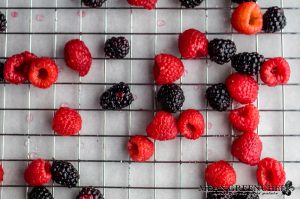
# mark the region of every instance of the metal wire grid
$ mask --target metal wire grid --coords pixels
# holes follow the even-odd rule
[[[133,49],[131,49],[129,57],[124,59],[129,61],[130,65],[130,80],[129,85],[136,86],[151,86],[153,89],[153,109],[135,109],[131,107],[121,110],[121,112],[128,112],[128,135],[115,135],[107,134],[107,112],[101,109],[95,108],[81,108],[80,98],[82,91],[82,85],[101,85],[105,89],[114,83],[112,82],[107,82],[107,65],[108,59],[104,57],[94,57],[95,60],[103,60],[104,64],[104,82],[82,82],[80,77],[79,81],[69,82],[59,82],[54,85],[53,90],[53,108],[31,108],[31,87],[28,83],[28,102],[27,107],[15,108],[10,108],[6,107],[6,83],[3,84],[3,106],[0,110],[2,111],[2,132],[0,135],[2,139],[1,163],[10,162],[22,162],[26,163],[30,161],[30,157],[24,158],[5,158],[5,139],[11,137],[27,137],[27,153],[30,153],[30,137],[53,137],[53,158],[56,158],[56,143],[57,139],[55,134],[51,133],[37,134],[30,132],[30,124],[28,121],[27,132],[22,134],[18,133],[6,133],[5,126],[6,113],[10,111],[25,111],[29,115],[35,111],[50,111],[54,112],[57,106],[56,102],[57,92],[57,85],[73,85],[77,87],[78,95],[78,104],[77,109],[81,111],[92,112],[103,112],[103,130],[102,134],[80,134],[74,137],[78,140],[78,158],[69,160],[76,164],[80,171],[80,163],[102,163],[102,184],[95,184],[93,185],[101,189],[106,196],[106,190],[113,189],[127,190],[127,198],[134,198],[131,193],[131,190],[153,190],[153,194],[150,198],[160,198],[157,195],[157,190],[171,190],[176,191],[178,199],[183,197],[182,190],[198,190],[199,186],[188,187],[182,186],[182,164],[189,164],[206,165],[214,161],[209,161],[208,146],[208,138],[219,137],[230,138],[232,141],[235,136],[231,130],[231,134],[208,134],[208,125],[206,122],[206,134],[203,136],[205,140],[205,161],[186,161],[182,160],[182,140],[180,135],[180,160],[157,160],[155,152],[154,159],[142,164],[153,164],[153,186],[131,186],[130,176],[132,162],[129,159],[125,160],[107,160],[105,154],[105,138],[126,138],[131,135],[132,117],[133,112],[151,112],[155,113],[156,109],[155,95],[157,88],[155,84],[151,83],[137,83],[133,82],[133,61],[148,60],[152,60],[152,57],[144,58],[133,57],[132,53]],[[163,35],[178,35],[180,32],[168,32],[166,33],[158,32],[157,26],[158,16],[158,10],[177,10],[180,16],[180,31],[183,31],[182,22],[182,13],[184,9],[179,7],[159,7],[155,9],[155,32],[133,32],[133,10],[141,8],[121,7],[109,7],[106,2],[105,7],[99,8],[99,12],[104,11],[104,32],[84,32],[82,25],[82,11],[83,7],[59,7],[59,0],[55,0],[55,7],[33,7],[33,0],[30,0],[29,7],[10,7],[9,1],[5,0],[5,6],[0,8],[4,10],[8,17],[9,10],[20,9],[30,9],[29,32],[10,32],[9,28],[6,33],[1,33],[0,36],[5,37],[5,52],[1,59],[5,59],[9,56],[7,52],[8,46],[8,35],[16,35],[20,34],[29,36],[29,50],[32,50],[32,35],[38,34],[41,35],[54,35],[53,58],[57,60],[64,59],[58,55],[57,50],[58,35],[75,35],[81,37],[85,35],[104,35],[105,41],[108,36],[115,35],[126,35],[130,37],[130,42],[133,47],[133,35],[154,36],[154,52],[157,53],[157,45],[158,36]],[[283,117],[282,134],[261,134],[260,137],[282,137],[283,145],[283,164],[290,163],[299,164],[300,160],[292,161],[287,161],[284,156],[285,142],[285,137],[300,137],[300,135],[294,134],[285,134],[285,124],[286,118],[285,116],[287,112],[300,112],[300,109],[287,109],[285,103],[285,86],[298,86],[300,83],[297,82],[282,86],[282,109],[260,109],[261,112],[281,112]],[[44,9],[55,10],[54,32],[32,32],[33,9]],[[177,164],[180,172],[179,177],[179,186],[173,187],[158,186],[156,181],[157,173],[156,168],[158,164]],[[108,32],[108,23],[107,18],[109,10],[130,10],[130,32]],[[112,186],[106,183],[106,164],[113,163],[128,164],[128,186]],[[58,10],[65,10],[63,9],[79,10],[80,14],[79,27],[79,32],[59,32],[57,23],[58,19]],[[88,137],[102,139],[102,147],[103,159],[81,159],[81,138]],[[204,10],[206,16],[205,21],[205,33],[210,36],[226,35],[231,37],[237,33],[232,31],[228,32],[208,32],[208,10],[220,10],[224,9],[229,10],[233,7],[209,7],[207,0],[203,3],[205,7],[196,8],[196,10]],[[209,81],[209,70],[206,66],[206,83],[185,83],[180,80],[180,86],[201,86],[206,87],[210,85]],[[4,198],[3,193],[6,188],[25,188],[28,192],[28,187],[22,184],[1,184],[0,198]],[[298,32],[281,32],[274,34],[279,34],[281,39],[281,56],[285,56],[284,47],[284,35],[298,35]],[[208,115],[212,110],[207,106],[200,109],[208,122]],[[54,195],[56,190],[59,186],[53,184],[47,186],[51,187]],[[300,7],[285,7],[285,10],[300,10]],[[284,57],[290,60],[300,60],[300,57]],[[259,41],[256,35],[256,50],[258,50]],[[232,158],[229,163],[239,163]],[[284,0],[280,0],[282,8],[284,5]],[[202,59],[207,65],[209,61],[206,59]],[[203,196],[206,194],[199,192],[199,196]],[[256,104],[259,106],[259,99]],[[81,187],[80,181],[78,188]]]

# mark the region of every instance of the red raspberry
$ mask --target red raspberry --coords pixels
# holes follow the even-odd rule
[[[178,131],[176,125],[176,120],[171,113],[166,112],[162,111],[158,111],[160,112],[157,112],[153,119],[148,126],[147,125],[146,131],[149,137],[153,138],[153,139],[162,141],[167,140],[175,139],[177,135]]]
[[[231,148],[231,152],[233,156],[234,156],[240,161],[246,164],[248,164],[252,166],[257,164],[260,160],[262,149],[262,143],[257,133],[249,132],[250,133],[245,133],[239,137],[235,140],[234,141]]]
[[[241,33],[251,35],[251,34],[255,34],[261,31],[263,26],[263,16],[260,7],[254,2],[247,2],[240,4],[234,11],[232,15],[231,22],[232,25],[234,29]]]
[[[28,74],[29,66],[33,60],[37,58],[37,56],[32,53],[25,51],[25,52],[18,54],[12,56],[6,60],[4,67],[4,76],[5,80],[11,83],[15,84],[19,84],[24,83],[27,79],[28,81]]]
[[[1,164],[0,167],[0,182],[2,182],[4,178],[4,170]]]
[[[157,2],[157,0],[127,0],[130,5],[136,6],[143,7],[150,10],[155,8],[155,6]]]
[[[160,85],[165,84],[170,84],[174,82],[179,79],[183,74],[184,70],[184,66],[181,60],[176,57],[172,55],[166,54],[159,54],[158,56],[157,54],[155,58],[154,75],[156,83]]]
[[[80,115],[77,111],[67,107],[62,107],[58,109],[55,114],[52,123],[52,129],[57,133],[60,135],[65,136],[71,136],[76,134],[81,130],[82,124],[82,120]]]
[[[201,32],[195,29],[189,29],[180,34],[179,39],[179,50],[183,58],[187,58],[190,59],[200,57],[204,57],[208,55],[208,41],[205,35]]]
[[[150,140],[145,136],[136,135],[138,136],[134,136],[130,137],[129,142],[128,140],[127,149],[129,154],[132,160],[139,162],[143,162],[148,160],[149,159],[150,159],[154,152],[154,145],[152,141]]]
[[[38,58],[32,61],[32,62],[29,69],[29,81],[35,86],[39,88],[44,88],[42,89],[48,88],[54,83],[55,83],[58,77],[58,68],[56,64],[52,59],[44,57],[45,58]]]
[[[290,77],[290,73],[291,73],[289,64],[284,58],[280,57],[276,57],[276,58],[269,59],[268,61],[264,62],[261,68],[260,72],[260,76],[262,81],[269,86],[276,86],[282,84],[286,84],[288,81]]]
[[[199,111],[191,109],[187,109],[189,110],[186,110],[181,113],[177,122],[178,129],[180,133],[186,137],[186,138],[194,140],[198,138],[204,134],[204,120],[202,115]]]
[[[263,159],[258,163],[258,167],[257,172],[256,174],[258,183],[262,186],[264,190],[268,190],[272,191],[277,190],[279,189],[275,186],[283,186],[285,182],[286,176],[284,169],[281,163],[278,161],[274,159],[268,157]],[[271,187],[274,186],[276,187]]]
[[[92,57],[90,52],[88,48],[83,41],[82,41],[78,39],[74,39],[67,42],[64,49],[64,54],[66,65],[70,67],[72,69],[78,72],[80,76],[84,76],[87,75],[91,67],[92,63]]]
[[[231,97],[238,102],[242,104],[246,104],[254,102],[257,99],[258,93],[259,88],[257,83],[251,76],[237,73],[232,73],[226,80],[226,85]]]
[[[236,174],[233,168],[228,162],[221,160],[222,161],[215,162],[207,166],[206,170],[205,171],[205,179],[208,185],[209,185],[215,188],[222,188],[226,189],[235,184],[236,182]]]
[[[34,160],[29,164],[24,173],[24,178],[27,184],[28,184],[31,186],[40,186],[47,183],[51,180],[51,166],[49,162],[41,159],[36,159],[38,160]]]
[[[250,104],[243,107],[230,111],[229,118],[230,122],[235,129],[242,132],[252,132],[256,130],[258,126],[260,117],[258,109],[252,104]]]

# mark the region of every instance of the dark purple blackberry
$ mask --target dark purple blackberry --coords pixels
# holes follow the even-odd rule
[[[242,188],[244,189],[240,189],[236,192],[233,192],[233,199],[259,199],[259,197],[258,193],[249,188]]]
[[[0,13],[0,32],[4,32],[6,29],[7,22],[5,14],[4,15],[1,11]]]
[[[113,37],[109,39],[108,39],[105,44],[104,51],[105,51],[105,55],[109,57],[109,58],[116,59],[121,59],[125,57],[129,52],[129,44],[128,40],[124,37]]]
[[[54,199],[52,195],[48,189],[43,186],[39,186],[41,187],[34,187],[30,192],[29,194],[28,192],[28,199]]]
[[[105,0],[82,0],[82,3],[86,6],[94,8],[99,7],[100,7],[107,1]]]
[[[128,85],[122,82],[115,84],[101,95],[100,100],[100,105],[101,105],[103,109],[110,110],[116,110],[124,108],[130,105],[134,100],[133,96]]]
[[[174,84],[166,84],[168,85],[163,85],[159,90],[157,95],[157,99],[162,109],[165,111],[173,113],[177,112],[182,106],[185,100],[185,97],[183,91],[178,85]]]
[[[77,199],[89,198],[90,199],[104,199],[102,194],[101,194],[100,190],[97,189],[93,187],[83,187],[82,190],[81,190],[76,198]]]
[[[193,8],[200,5],[203,1],[204,0],[180,0],[182,6],[186,7],[187,8]]]
[[[236,51],[236,46],[234,42],[230,40],[220,39],[214,39],[209,42],[208,50],[210,57],[211,60],[217,63],[222,65],[229,62],[232,56],[235,55]]]
[[[231,59],[231,64],[234,69],[238,72],[243,74],[254,75],[258,74],[259,71],[261,66],[264,61],[264,56],[259,54],[255,52],[250,53],[244,52],[245,53],[241,53],[234,55]]]
[[[0,62],[0,82],[4,82],[5,81],[4,76],[4,63]]]
[[[274,33],[274,32],[282,30],[286,25],[287,24],[285,15],[283,9],[276,6],[275,7],[271,7],[267,9],[267,10],[263,16],[263,30],[268,33]]]
[[[208,192],[207,195],[207,199],[233,199],[232,194],[231,192],[222,191],[220,190],[221,191],[216,191]]]
[[[217,84],[215,84],[209,87],[206,91],[206,97],[210,106],[215,110],[220,111],[226,111],[229,106],[230,106],[231,100],[230,96],[225,84],[221,83]]]
[[[52,175],[52,179],[57,183],[63,186],[70,188],[75,187],[78,182],[79,178],[79,174],[77,170],[70,162],[58,160],[55,160],[52,165],[51,171]]]
[[[240,4],[246,2],[255,2],[258,0],[232,0],[233,3],[237,3]]]

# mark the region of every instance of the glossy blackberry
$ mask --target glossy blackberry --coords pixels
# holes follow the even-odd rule
[[[234,55],[231,59],[231,64],[234,69],[238,72],[243,74],[254,75],[258,74],[259,71],[261,66],[264,61],[264,56],[259,54],[255,52],[250,53],[244,52],[245,53],[241,53]]]
[[[96,8],[96,7],[100,7],[107,1],[105,0],[82,0],[82,3],[86,6]]]
[[[70,188],[75,187],[79,179],[79,174],[75,167],[69,162],[65,161],[59,161],[55,160],[52,165],[51,171],[52,175],[52,179],[57,183],[63,186]]]
[[[258,0],[232,0],[232,2],[240,4],[246,2],[255,2]]]
[[[30,192],[29,194],[28,192],[28,198],[31,199],[54,199],[52,195],[48,189],[42,186],[38,187],[34,187]]]
[[[276,6],[275,7],[271,7],[267,9],[267,10],[263,16],[263,30],[268,33],[274,33],[274,32],[282,30],[286,25],[287,24],[285,15],[283,9]]]
[[[4,32],[6,29],[7,22],[5,14],[4,15],[1,11],[0,13],[0,32]]]
[[[234,42],[230,40],[220,39],[213,39],[213,40],[209,42],[209,46],[208,49],[210,57],[211,60],[217,63],[222,65],[229,62],[232,56],[235,55],[236,51],[236,46]]]
[[[97,189],[93,187],[83,187],[76,198],[77,199],[89,198],[90,199],[104,199],[102,194],[101,194],[100,190]]]
[[[185,97],[183,91],[178,85],[174,84],[165,84],[167,85],[163,85],[159,90],[157,96],[157,100],[159,103],[162,109],[165,111],[173,113],[177,112],[182,106],[185,100]]]
[[[4,82],[5,81],[4,76],[4,63],[0,62],[0,82]]]
[[[210,106],[215,110],[220,111],[226,111],[229,106],[231,101],[230,96],[225,84],[221,83],[217,84],[215,84],[209,87],[206,91],[206,97]]]
[[[187,8],[193,8],[200,5],[203,1],[204,0],[180,0],[182,6],[186,7]]]
[[[236,192],[234,192],[233,197],[233,199],[259,199],[259,194],[251,189],[247,188],[243,188]]]
[[[231,192],[219,191],[215,191],[211,192],[208,192],[207,195],[207,199],[232,199],[232,194]]]
[[[105,51],[105,55],[109,57],[109,58],[116,59],[121,59],[125,57],[129,52],[129,44],[128,40],[124,37],[113,37],[109,39],[108,39],[105,44],[104,51]]]
[[[124,108],[130,105],[134,100],[133,96],[128,85],[123,82],[119,82],[121,83],[115,84],[101,95],[100,100],[100,104],[103,109],[112,110],[116,110]]]

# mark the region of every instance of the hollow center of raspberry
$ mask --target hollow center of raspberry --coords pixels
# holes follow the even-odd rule
[[[136,155],[140,153],[139,152],[138,145],[133,143],[132,144],[130,149],[132,153]]]
[[[273,173],[270,171],[269,170],[266,174],[266,180],[270,182],[271,181],[272,183],[273,179]]]
[[[277,74],[278,68],[277,70],[277,66],[276,66],[272,68],[271,71],[272,74]]]
[[[44,80],[48,78],[48,71],[45,69],[43,68],[39,70],[38,74],[38,78]]]
[[[189,130],[189,131],[193,132],[197,130],[196,129],[195,126],[189,123],[188,122],[187,127]]]

